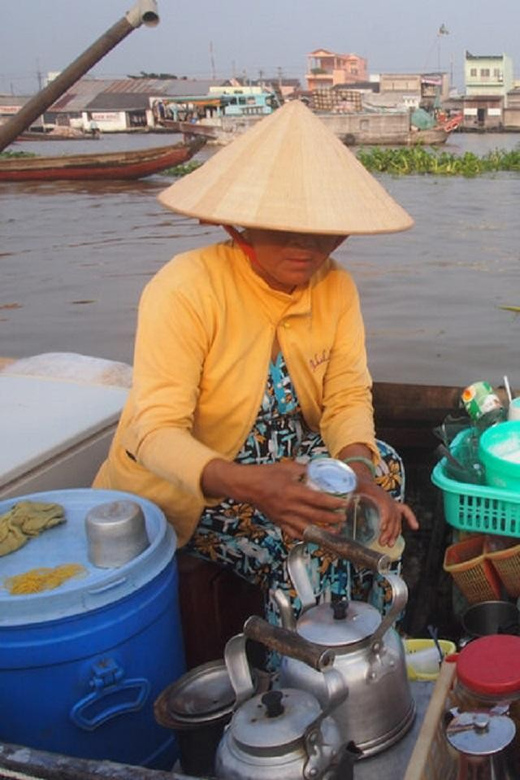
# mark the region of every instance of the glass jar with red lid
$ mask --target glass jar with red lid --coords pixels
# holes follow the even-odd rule
[[[495,707],[504,708],[503,712],[509,715],[516,725],[515,752],[518,757],[520,749],[520,636],[497,634],[483,637],[473,640],[462,649],[457,658],[457,681],[455,693],[459,709],[467,711],[476,710],[490,710]]]

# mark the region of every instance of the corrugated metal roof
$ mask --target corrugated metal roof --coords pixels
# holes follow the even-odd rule
[[[97,95],[87,104],[86,109],[90,111],[97,110],[111,111],[120,110],[136,110],[149,108],[149,94],[121,93],[114,93],[104,92]]]
[[[3,95],[0,95],[0,106],[22,106],[31,98],[27,97]]]
[[[180,95],[207,94],[210,86],[220,85],[222,82],[219,80],[167,79],[123,79],[112,82],[103,92],[118,93],[159,95]]]
[[[77,95],[89,94],[90,95],[99,93],[99,92],[108,88],[114,83],[115,79],[99,79],[86,77],[81,79],[74,84],[69,91]]]
[[[47,110],[51,112],[64,111],[72,111],[76,112],[85,110],[90,101],[98,94],[114,83],[113,79],[82,79],[77,82]]]
[[[141,93],[152,94],[158,92],[163,93],[163,86],[166,82],[165,80],[157,79],[121,79],[119,80],[115,80],[102,92],[109,93],[122,93],[137,94]]]
[[[49,108],[49,112],[79,112],[89,110],[129,110],[146,108],[149,104],[149,97],[162,96],[179,97],[208,94],[210,86],[218,86],[223,82],[218,80],[168,79],[101,79],[83,78],[75,84]]]
[[[170,96],[176,96],[205,95],[209,93],[209,88],[213,86],[219,86],[223,84],[222,80],[215,80],[209,79],[205,80],[181,79],[169,80],[164,94]]]

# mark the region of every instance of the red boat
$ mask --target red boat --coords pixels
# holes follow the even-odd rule
[[[145,177],[186,162],[198,152],[206,142],[205,138],[199,137],[190,141],[167,146],[122,152],[76,155],[68,155],[52,157],[14,157],[0,160],[0,182],[76,180],[131,180]]]

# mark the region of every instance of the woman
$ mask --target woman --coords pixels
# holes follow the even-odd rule
[[[196,554],[225,563],[243,576],[261,583],[269,593],[279,587],[290,590],[284,565],[288,546],[312,523],[336,532],[344,525],[347,501],[312,489],[305,484],[306,460],[321,453],[346,461],[357,474],[359,489],[377,503],[381,520],[380,544],[393,549],[404,521],[418,528],[412,510],[381,487],[384,482],[402,499],[402,477],[394,469],[399,457],[386,449],[384,462],[374,435],[371,382],[366,362],[364,331],[357,293],[352,277],[329,257],[349,234],[392,232],[410,227],[413,221],[314,114],[297,101],[285,105],[196,170],[161,193],[159,201],[174,211],[225,227],[232,240],[179,255],[158,272],[145,289],[140,303],[134,363],[134,383],[108,457],[95,480],[95,487],[132,491],[159,504],[177,532],[178,540]],[[312,569],[317,592],[343,594],[351,588],[348,568],[313,548]]]

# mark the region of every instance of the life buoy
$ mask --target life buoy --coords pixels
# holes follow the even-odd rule
[[[444,129],[449,132],[453,131],[454,130],[460,125],[462,121],[462,117],[460,115],[449,120],[442,125],[443,129]]]

